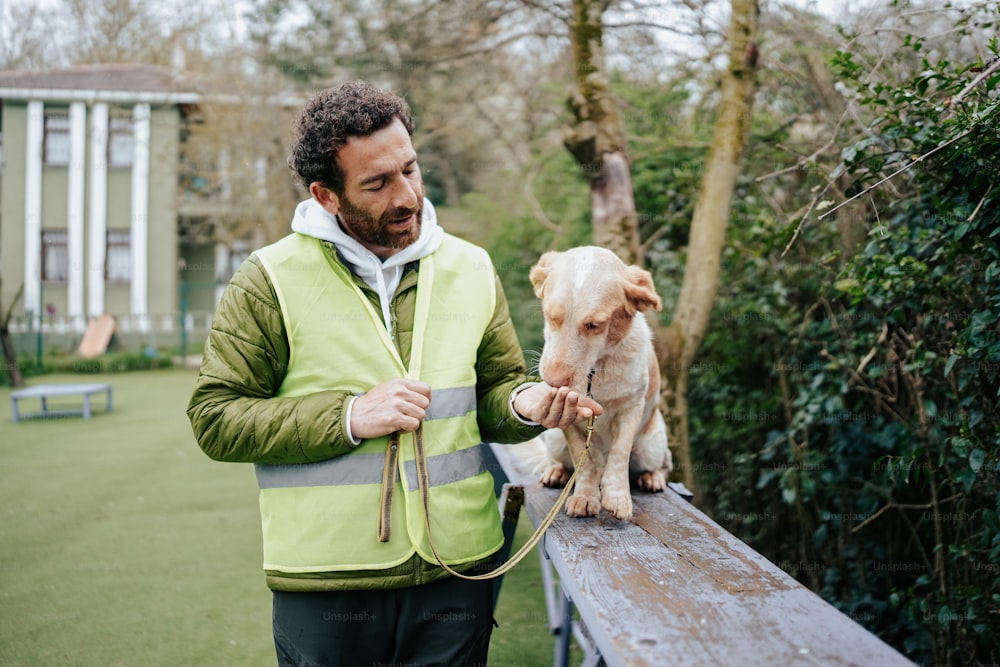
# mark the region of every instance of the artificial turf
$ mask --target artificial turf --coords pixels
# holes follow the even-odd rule
[[[249,667],[275,664],[270,625],[270,598],[261,569],[261,537],[253,470],[251,465],[217,463],[207,458],[196,445],[184,410],[196,376],[194,370],[174,369],[103,375],[63,375],[32,378],[29,383],[111,382],[114,389],[114,410],[106,413],[102,397],[94,397],[94,417],[88,421],[78,417],[14,422],[9,411],[0,418],[0,664],[4,667],[201,667]],[[531,667],[552,663],[553,641],[548,632],[537,554],[532,553],[503,580],[489,664],[493,667]],[[531,526],[522,515],[514,548],[525,541]],[[0,405],[10,406],[10,387],[0,388]],[[21,413],[38,408],[24,401]]]

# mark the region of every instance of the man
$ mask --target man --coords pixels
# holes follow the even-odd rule
[[[601,412],[599,404],[570,390],[529,380],[500,283],[485,251],[449,235],[438,226],[424,188],[411,139],[413,124],[405,100],[357,81],[319,94],[303,108],[289,164],[312,196],[296,208],[289,237],[256,252],[237,270],[217,309],[188,414],[200,446],[213,459],[257,464],[267,585],[273,590],[273,636],[280,665],[485,665],[492,626],[492,583],[448,576],[433,554],[429,537],[443,561],[457,571],[488,572],[503,541],[492,480],[481,459],[481,442],[523,442],[547,428],[562,428]],[[413,450],[419,436],[428,454],[430,536],[426,533]]]

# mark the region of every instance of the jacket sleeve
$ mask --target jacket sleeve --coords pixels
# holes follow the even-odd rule
[[[511,318],[500,278],[495,276],[496,304],[493,317],[478,349],[477,376],[478,420],[481,436],[485,442],[516,443],[528,440],[543,432],[545,428],[526,424],[515,417],[510,406],[512,392],[523,383],[529,381],[540,381],[540,377],[527,377],[524,356]]]
[[[216,311],[205,347],[202,364],[187,411],[197,442],[209,457],[219,461],[283,464],[320,461],[345,453],[353,447],[343,422],[347,403],[352,395],[346,391],[325,391],[301,397],[276,397],[288,366],[289,350],[280,309],[268,276],[254,255],[242,264],[225,290]]]

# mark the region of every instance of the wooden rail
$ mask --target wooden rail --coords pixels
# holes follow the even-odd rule
[[[889,667],[913,663],[725,530],[674,491],[655,494],[633,492],[634,514],[632,522],[621,522],[603,512],[600,517],[582,519],[559,515],[540,544],[544,573],[548,563],[558,576],[559,599],[555,604],[549,601],[550,627],[556,635],[555,666],[568,664],[570,629],[584,650],[583,665],[678,667],[713,665],[768,666],[841,665]],[[525,512],[535,527],[555,502],[557,491],[543,487],[509,446],[491,445],[498,462],[495,477],[506,476],[508,483],[525,487]],[[572,623],[574,606],[580,623]]]

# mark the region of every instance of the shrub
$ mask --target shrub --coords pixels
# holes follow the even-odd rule
[[[866,137],[842,150],[843,169],[856,178],[849,195],[863,193],[870,201],[867,244],[854,256],[837,258],[835,229],[821,222],[777,272],[780,234],[753,237],[736,224],[712,329],[691,380],[692,427],[709,504],[720,521],[840,608],[921,663],[940,665],[995,663],[1000,659],[1000,281],[1000,209],[997,205],[1000,144],[1000,76],[994,75],[956,100],[972,79],[968,66],[923,58],[915,73],[897,82],[874,82],[847,52],[834,59],[842,79],[859,91],[861,105],[876,116]],[[907,165],[888,190],[875,185],[887,175]]]

